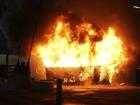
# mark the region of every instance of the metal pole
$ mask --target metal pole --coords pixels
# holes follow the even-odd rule
[[[9,66],[8,62],[9,54],[7,52],[6,57],[6,73],[5,73],[7,78],[8,75],[8,67],[9,69],[8,64]]]
[[[40,14],[39,14],[36,20],[35,25],[35,29],[32,37],[30,49],[27,63],[27,67],[29,67],[30,63],[30,59],[32,50],[35,37],[35,35],[37,31],[38,23],[40,16]],[[39,5],[38,9],[40,13],[41,8],[40,10],[41,6],[42,2],[41,3],[42,0],[37,1],[39,2],[38,7]]]
[[[62,105],[62,79],[57,79],[57,88],[56,101],[56,105]]]
[[[35,25],[34,31],[32,36],[30,49],[27,63],[26,68],[27,73],[28,77],[28,82],[30,88],[31,77],[30,76],[30,62],[31,54],[32,50],[35,37],[35,36],[37,32],[38,26],[38,22],[40,17],[40,13],[39,12],[40,12],[41,8],[40,10],[41,7],[42,2],[41,1],[43,0],[39,0],[38,2],[38,6],[40,7],[36,8],[39,10],[38,12],[39,14],[37,18],[36,20],[35,18],[35,23],[34,27]]]

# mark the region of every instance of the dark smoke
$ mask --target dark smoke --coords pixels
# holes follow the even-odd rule
[[[27,54],[28,52],[33,34],[37,34],[36,33],[40,27],[39,27],[41,23],[43,17],[46,13],[48,15],[51,11],[52,5],[54,1],[52,0],[14,0],[1,0],[0,5],[0,27],[2,38],[3,36],[7,43],[4,43],[8,46],[9,51],[6,50],[7,52],[12,53],[20,53]],[[4,53],[5,51],[5,50],[3,50]],[[6,47],[5,49],[7,49]],[[27,50],[24,50],[25,49]]]
[[[37,26],[40,33],[43,26],[48,26],[45,24],[49,23],[49,21],[54,19],[56,15],[65,13],[70,12],[72,12],[81,16],[87,18],[91,21],[96,22],[100,27],[105,28],[108,26],[118,26],[120,30],[124,33],[123,37],[126,37],[125,36],[131,40],[130,42],[133,41],[132,43],[138,43],[139,35],[140,31],[139,29],[140,23],[139,19],[140,15],[140,11],[132,8],[133,5],[137,5],[139,2],[135,0],[123,0],[125,1],[119,0],[114,0],[112,3],[112,0],[100,0],[102,1],[96,0],[58,0],[60,1],[54,0],[5,0],[1,0],[0,5],[1,9],[0,10],[0,25],[7,35],[12,41],[15,40],[22,40],[23,38],[30,37],[32,33],[35,29],[33,29]]]

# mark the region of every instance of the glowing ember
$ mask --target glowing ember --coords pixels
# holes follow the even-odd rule
[[[59,68],[63,67],[67,68],[74,67],[84,68],[85,69],[80,72],[78,77],[80,81],[84,81],[88,79],[92,76],[95,75],[94,72],[95,68],[99,68],[98,72],[100,73],[99,81],[103,81],[106,78],[108,78],[110,83],[112,82],[112,79],[114,75],[118,72],[119,72],[120,67],[124,64],[127,59],[127,57],[125,53],[123,42],[116,36],[115,31],[113,28],[109,27],[107,32],[102,32],[102,36],[96,29],[93,25],[85,21],[83,21],[83,23],[76,25],[72,28],[70,23],[67,19],[67,17],[61,16],[59,16],[51,29],[51,33],[50,31],[49,34],[46,34],[46,43],[41,43],[35,46],[34,50],[33,50],[32,54],[40,58],[43,62],[46,68],[50,68],[54,67],[55,68],[59,67]]]

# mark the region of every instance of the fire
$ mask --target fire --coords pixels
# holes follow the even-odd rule
[[[95,62],[94,60],[93,63],[95,65],[101,65],[100,72],[101,74],[100,78],[101,82],[104,78],[105,73],[108,73],[110,82],[111,82],[112,78],[114,74],[119,72],[119,67],[122,66],[127,59],[125,54],[125,50],[124,50],[122,41],[115,35],[115,30],[113,28],[109,28],[107,33],[105,35],[102,41],[101,41],[97,43],[95,48],[96,54]]]
[[[44,43],[40,43],[34,47],[32,54],[40,58],[46,68],[56,67],[63,68],[68,68],[75,67],[84,68],[78,76],[80,81],[84,81],[88,79],[92,76],[94,75],[94,71],[98,66],[99,70],[98,70],[100,74],[99,81],[103,81],[106,77],[108,78],[110,83],[112,82],[112,79],[115,74],[119,72],[120,67],[126,62],[127,58],[125,51],[125,48],[123,44],[122,40],[117,37],[114,29],[110,27],[109,27],[107,32],[102,32],[102,34],[100,34],[97,30],[91,23],[84,21],[80,24],[76,25],[72,28],[71,29],[71,24],[65,16],[59,16],[53,26],[51,26],[51,32],[50,32],[44,35],[48,38],[46,38],[46,42]]]

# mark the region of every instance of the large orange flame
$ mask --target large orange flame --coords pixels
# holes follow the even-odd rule
[[[81,82],[82,80],[86,80],[93,75],[95,67],[99,66],[99,67],[100,76],[99,81],[103,81],[107,75],[111,84],[112,80],[112,79],[114,75],[118,72],[119,72],[120,67],[126,62],[127,58],[125,51],[125,48],[123,44],[122,40],[117,37],[113,28],[109,27],[107,32],[103,32],[103,35],[99,35],[99,32],[97,32],[96,28],[91,24],[89,22],[83,21],[83,23],[76,25],[72,30],[70,22],[66,21],[66,17],[62,16],[59,16],[56,21],[56,22],[51,29],[50,33],[45,35],[47,36],[46,43],[41,43],[35,46],[35,50],[34,48],[32,55],[33,54],[41,59],[46,68],[53,67],[67,67],[65,68],[72,67],[83,67],[86,69],[80,73],[79,76],[80,77],[82,76]]]

